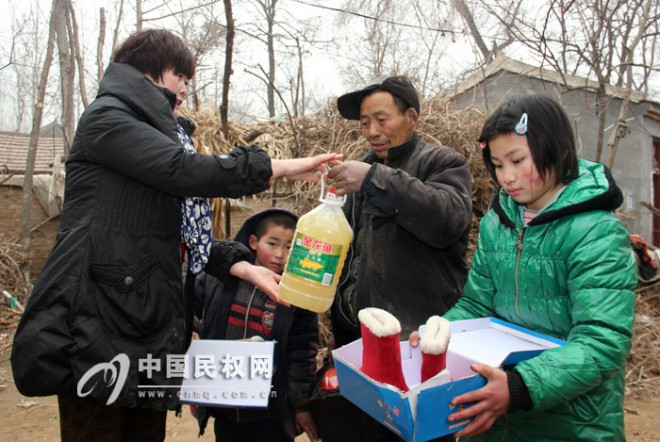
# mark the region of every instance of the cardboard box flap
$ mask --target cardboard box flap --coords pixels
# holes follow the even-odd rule
[[[423,441],[459,431],[461,429],[468,424],[470,420],[466,420],[450,423],[446,420],[446,416],[459,410],[457,408],[450,405],[451,400],[455,397],[482,387],[486,384],[486,378],[479,375],[451,382],[440,388],[428,389],[421,392],[418,399],[417,412],[419,416],[437,416],[433,419],[425,418],[419,418],[416,422],[414,436],[414,441]]]
[[[451,323],[452,335],[447,358],[453,380],[475,375],[469,366],[474,363],[481,363],[496,367],[515,364],[535,356],[548,349],[563,345],[563,341],[537,333],[495,318],[485,318],[476,320],[456,321]]]

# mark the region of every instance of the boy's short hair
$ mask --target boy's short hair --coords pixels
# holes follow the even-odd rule
[[[295,230],[297,221],[293,215],[283,212],[279,212],[267,215],[260,219],[255,225],[253,233],[258,240],[267,232],[270,227],[275,226],[280,226],[286,229]]]
[[[527,112],[527,140],[533,160],[540,175],[544,178],[547,172],[553,171],[558,182],[566,184],[578,177],[578,164],[574,133],[567,115],[561,105],[551,98],[543,95],[528,95],[519,98],[515,98],[501,105],[486,119],[479,139],[479,143],[486,143],[483,153],[484,163],[492,178],[497,182],[495,168],[491,160],[491,153],[487,143],[498,135],[515,132],[516,124],[520,121],[523,114]]]
[[[144,74],[148,74],[155,81],[161,80],[163,71],[173,69],[175,73],[186,75],[189,79],[194,76],[196,63],[192,53],[182,40],[171,32],[163,29],[149,29],[133,33],[119,46],[113,52],[112,61],[116,63],[128,64]]]

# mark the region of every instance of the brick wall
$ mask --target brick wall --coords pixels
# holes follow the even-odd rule
[[[22,204],[23,190],[21,186],[0,186],[0,237],[13,242],[17,241],[20,233],[20,216]],[[60,222],[59,216],[41,226],[32,233],[29,254],[29,258],[31,262],[30,274],[32,281],[36,279],[54,245]],[[47,219],[47,215],[39,203],[37,197],[32,198],[32,225],[36,226],[42,223]]]

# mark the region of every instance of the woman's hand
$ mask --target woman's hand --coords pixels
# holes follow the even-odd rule
[[[327,173],[327,169],[326,164],[339,164],[344,156],[340,154],[328,153],[310,157],[291,159],[271,159],[272,171],[272,178],[274,179],[283,176],[293,179],[314,182],[319,182],[320,177],[311,172],[316,171],[323,173]]]
[[[456,422],[468,418],[474,418],[466,427],[455,435],[456,437],[471,436],[487,431],[493,424],[495,420],[507,412],[510,400],[507,375],[503,370],[484,364],[472,364],[471,369],[487,378],[488,382],[483,388],[455,397],[450,404],[454,406],[474,402],[471,406],[461,409],[448,417],[448,422]]]
[[[286,305],[289,305],[281,301],[278,294],[279,284],[282,276],[265,267],[254,265],[246,261],[241,261],[234,264],[229,270],[230,275],[240,278],[252,284],[265,293],[270,298],[274,301]]]

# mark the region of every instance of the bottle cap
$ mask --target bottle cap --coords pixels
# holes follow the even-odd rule
[[[337,196],[335,193],[334,187],[330,186],[324,198],[321,198],[321,201],[327,204],[339,205],[343,205],[344,201],[345,203],[346,198],[345,196],[341,197]]]

